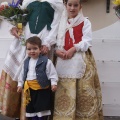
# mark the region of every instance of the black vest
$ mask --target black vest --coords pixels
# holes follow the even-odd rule
[[[46,74],[46,65],[48,60],[47,56],[44,56],[40,55],[37,62],[35,69],[36,73],[36,78],[38,81],[38,82],[42,88],[44,88],[48,86],[50,86],[50,80],[48,80],[48,78]],[[25,81],[27,77],[27,74],[29,70],[28,65],[29,67],[29,63],[30,57],[28,57],[24,62],[24,73],[23,80]]]

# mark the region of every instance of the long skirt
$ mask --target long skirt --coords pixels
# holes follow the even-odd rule
[[[83,77],[79,79],[67,78],[59,78],[58,87],[58,88],[55,94],[55,100],[53,120],[103,120],[102,104],[102,100],[101,91],[99,80],[96,68],[96,65],[92,54],[90,50],[88,50],[83,58],[85,61],[86,65],[86,69],[85,73]]]
[[[20,118],[21,115],[21,119],[19,120],[25,120],[25,108],[23,103],[22,105],[23,101],[22,103],[23,100],[23,97],[20,97],[24,94],[17,93],[17,82],[12,80],[11,78],[6,72],[2,71],[0,82],[0,106],[1,114],[2,114],[9,117],[14,118]]]

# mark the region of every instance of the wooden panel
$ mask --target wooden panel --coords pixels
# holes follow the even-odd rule
[[[90,49],[92,50],[96,60],[105,61],[120,61],[120,54],[118,54],[118,51],[120,51],[120,39],[118,42],[118,40],[114,40],[108,41],[109,40],[104,40],[101,42],[93,42],[93,47]]]
[[[0,73],[1,73],[3,65],[4,65],[4,57],[2,60],[0,57]],[[1,76],[1,75],[0,74],[0,76]]]
[[[9,23],[5,21],[2,21],[2,22],[0,26],[0,38],[12,38],[14,37],[10,34],[10,30],[13,26]]]
[[[102,91],[103,103],[104,105],[108,105],[106,104],[111,105],[120,105],[120,94],[119,96],[120,90],[120,83],[116,82],[117,83],[113,82],[114,83],[110,82],[112,83],[108,82],[105,82],[101,84]]]
[[[0,58],[5,58],[6,55],[12,41],[12,38],[0,38]]]
[[[120,82],[120,62],[109,62],[105,61],[105,62],[100,61],[96,61],[97,67],[98,72],[99,76],[101,82]]]
[[[104,116],[120,116],[120,94],[119,96],[120,88],[120,82],[118,82],[114,83],[116,82],[111,83],[107,82],[105,83],[101,83],[102,95],[103,102],[102,100],[103,104],[103,110]]]
[[[105,105],[104,104],[103,109],[104,116],[120,116],[120,105]]]

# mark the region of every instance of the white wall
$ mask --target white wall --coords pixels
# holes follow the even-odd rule
[[[109,26],[99,30],[93,32],[93,45],[92,50],[96,60],[99,76],[101,84],[102,89],[103,101],[103,105],[104,115],[107,116],[120,116],[120,79],[120,42],[120,21],[118,21],[113,24]]]
[[[83,12],[86,17],[87,15],[92,24],[93,34],[93,45],[92,50],[94,54],[96,61],[98,69],[98,72],[101,84],[102,89],[103,101],[103,105],[104,115],[107,116],[120,116],[120,93],[119,95],[120,89],[120,52],[119,54],[120,48],[120,20],[116,17],[114,8],[112,7],[114,6],[112,2],[113,0],[110,1],[110,12],[108,13],[106,13],[106,0],[87,0],[87,2],[83,3],[82,8],[83,8]]]

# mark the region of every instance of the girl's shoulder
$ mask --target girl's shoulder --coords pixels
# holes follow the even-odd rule
[[[89,17],[83,17],[85,18],[84,21],[89,21],[90,23]]]
[[[85,17],[84,22],[86,24],[91,24],[91,23],[88,17]]]

